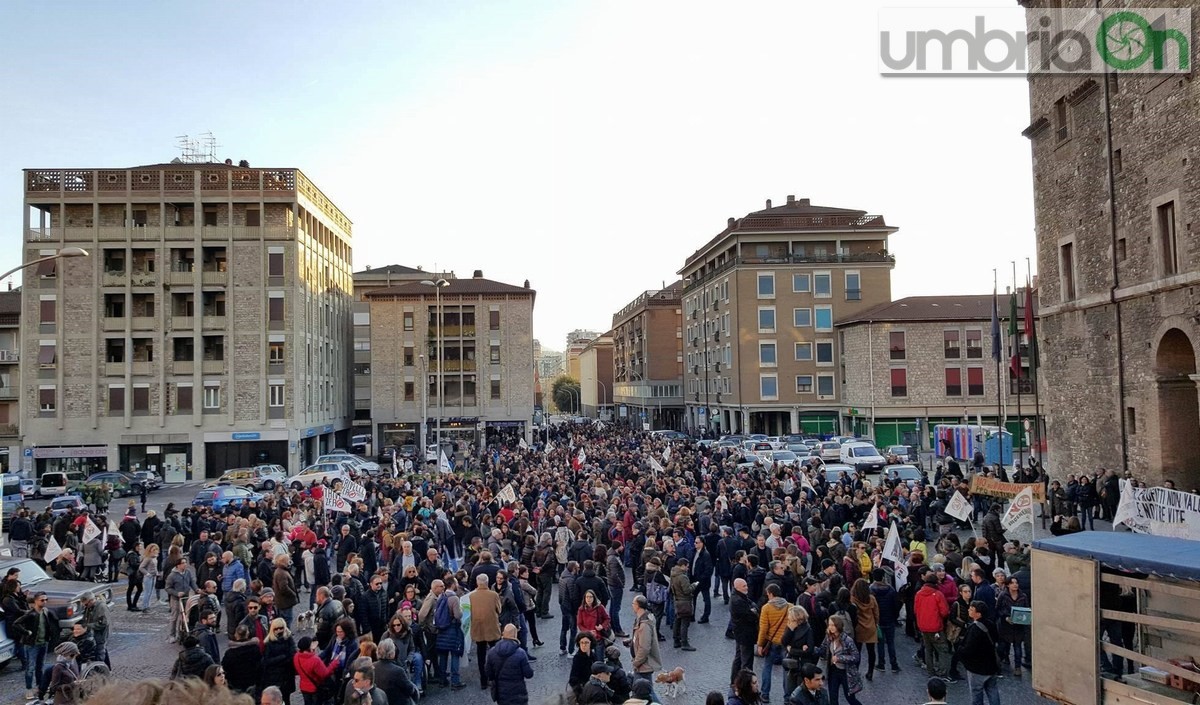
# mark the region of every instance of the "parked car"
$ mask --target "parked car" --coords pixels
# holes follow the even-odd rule
[[[679,431],[667,429],[669,430],[661,430],[653,431],[651,435],[658,438],[670,441],[679,441],[686,440],[689,438],[686,434]]]
[[[769,452],[765,459],[765,463],[773,464],[777,464],[788,467],[796,467],[799,461],[797,454],[788,450],[775,450]]]
[[[850,465],[831,463],[824,465],[821,469],[825,474],[827,483],[835,483],[841,481],[841,479],[856,471]]]
[[[15,640],[8,636],[3,620],[0,620],[0,669],[2,669],[16,656],[16,650],[18,646]]]
[[[351,474],[354,468],[347,463],[335,461],[321,462],[309,466],[288,480],[288,486],[293,489],[300,490],[306,489],[314,482],[319,484],[326,480],[334,480]]]
[[[285,469],[278,465],[269,464],[256,466],[249,468],[237,468],[225,471],[217,480],[207,483],[205,487],[210,488],[222,485],[228,485],[248,488],[256,491],[260,490],[271,491],[278,485],[284,484],[287,478]]]
[[[145,485],[150,492],[161,488],[163,481],[161,477],[156,472],[148,470],[140,470],[132,473],[134,478]]]
[[[907,464],[917,459],[917,455],[915,451],[911,446],[901,445],[891,445],[884,452],[884,456],[888,464]]]
[[[315,463],[332,462],[342,462],[350,465],[357,471],[373,477],[377,476],[381,474],[381,467],[378,463],[366,460],[358,456],[351,454],[335,454],[331,453],[318,457]]]
[[[919,483],[925,483],[927,480],[925,473],[915,466],[906,464],[890,465],[884,471],[882,477],[886,480],[892,482],[904,482],[909,488],[913,488]]]
[[[45,592],[48,599],[48,608],[52,609],[59,620],[62,631],[69,633],[72,626],[82,618],[83,614],[81,595],[89,590],[95,594],[97,601],[112,606],[112,586],[107,584],[99,584],[89,581],[61,581],[52,579],[36,562],[27,558],[0,558],[0,572],[5,574],[14,567],[20,571],[21,586],[31,592]],[[4,650],[0,644],[0,654]]]
[[[840,449],[840,462],[856,468],[861,475],[871,472],[882,472],[887,462],[872,443],[853,441],[842,445]]]
[[[26,498],[35,498],[39,497],[38,484],[37,480],[33,479],[21,479],[20,482],[21,495]]]
[[[209,507],[215,512],[222,512],[227,507],[239,508],[252,501],[257,502],[263,500],[263,495],[245,488],[228,485],[221,485],[211,488],[203,488],[198,492],[192,502],[192,506]]]
[[[3,514],[2,528],[6,531],[11,523],[12,518],[25,499],[23,492],[23,484],[29,480],[22,480],[18,475],[6,473],[0,476],[2,480],[2,492]]]
[[[44,497],[55,497],[65,495],[68,490],[68,478],[65,472],[52,471],[43,473],[40,479],[40,494]]]
[[[841,444],[836,441],[824,441],[819,444],[820,457],[825,461],[839,462],[841,459]]]
[[[760,441],[767,441],[768,436],[764,434],[751,434],[748,438],[749,440]]]
[[[801,442],[789,442],[785,448],[801,456],[807,456],[811,450],[810,446]]]
[[[52,515],[56,517],[67,513],[72,509],[79,511],[87,507],[79,495],[65,495],[53,499],[48,507]]]
[[[91,475],[79,488],[97,488],[104,484],[111,485],[114,498],[141,494],[142,482],[132,475],[122,472],[103,472]]]

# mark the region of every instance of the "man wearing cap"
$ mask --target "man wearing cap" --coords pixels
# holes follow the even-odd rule
[[[111,667],[106,647],[110,629],[107,607],[105,603],[97,600],[94,592],[88,591],[81,595],[81,601],[84,608],[84,613],[81,621],[91,633],[96,645],[97,654],[105,663]]]
[[[48,678],[45,696],[59,702],[58,693],[68,688],[80,678],[80,671],[77,659],[80,653],[79,648],[73,643],[65,642],[55,648],[56,661]],[[69,693],[65,693],[62,702],[73,702],[73,698],[69,697]]]
[[[653,693],[650,681],[645,679],[639,679],[634,681],[631,687],[631,697],[625,701],[624,705],[647,705],[653,702],[652,697]]]
[[[583,686],[577,701],[579,705],[601,704],[606,705],[614,702],[615,694],[608,684],[611,678],[612,668],[603,662],[596,662],[591,665],[591,677]]]

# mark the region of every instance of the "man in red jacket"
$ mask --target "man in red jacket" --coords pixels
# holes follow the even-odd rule
[[[937,677],[950,682],[956,682],[947,675],[949,648],[945,637],[944,624],[949,614],[949,606],[944,596],[937,586],[938,581],[935,573],[929,572],[925,577],[921,588],[914,597],[914,608],[917,629],[921,633],[924,647],[926,668],[930,676]]]

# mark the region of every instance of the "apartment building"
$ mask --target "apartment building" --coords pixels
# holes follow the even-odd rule
[[[0,466],[3,472],[22,469],[20,437],[20,411],[19,398],[21,385],[20,380],[20,330],[21,290],[0,291]]]
[[[935,425],[982,421],[983,425],[1006,425],[1018,447],[1028,447],[1044,437],[1040,432],[1037,402],[1041,395],[1034,395],[1031,358],[1024,326],[1024,290],[1019,291],[1017,319],[1021,377],[1017,378],[1010,364],[1011,349],[1008,334],[1009,296],[999,297],[1000,365],[992,358],[992,295],[928,296],[904,298],[853,314],[836,322],[841,364],[842,396],[853,434],[874,439],[879,445],[906,444],[932,449],[932,430]]]
[[[355,433],[373,436],[373,448],[380,450],[384,447],[374,435],[374,425],[370,416],[371,404],[371,338],[370,303],[365,296],[371,292],[405,283],[435,280],[441,278],[450,279],[454,277],[454,272],[437,273],[397,264],[380,267],[367,267],[363,270],[353,273],[353,381],[354,418],[353,423]]]
[[[1063,474],[1104,467],[1130,471],[1153,485],[1171,478],[1182,489],[1200,485],[1200,397],[1197,358],[1200,354],[1200,230],[1193,227],[1200,190],[1195,168],[1200,142],[1200,86],[1188,75],[1124,71],[1099,75],[1029,74],[1030,123],[1023,133],[1031,141],[1041,315],[1041,372],[1049,380],[1044,398],[1048,441],[1054,455],[1054,472]],[[1029,22],[1069,9],[1092,10],[1090,1],[1025,1]],[[1177,61],[1178,44],[1166,42],[1166,65]],[[1194,1],[1174,5],[1200,11]]]
[[[684,282],[678,281],[662,289],[644,291],[613,315],[613,391],[617,422],[642,427],[647,423],[653,429],[684,429],[684,373],[681,295]]]
[[[23,437],[38,476],[50,470],[158,469],[170,482],[216,476],[226,469],[262,462],[278,463],[295,472],[319,454],[347,442],[352,400],[349,370],[351,335],[351,222],[299,169],[234,167],[230,164],[177,162],[121,169],[25,169],[24,259],[28,262],[69,246],[83,247],[92,255],[46,262],[27,275],[23,289],[20,346],[27,365],[21,383]]]
[[[576,329],[567,334],[566,347],[563,354],[566,375],[579,381],[581,372],[579,362],[579,357],[590,342],[600,336],[599,332],[581,329]]]
[[[611,330],[590,341],[579,356],[580,374],[580,397],[581,415],[608,421],[612,419],[613,361],[614,340]]]
[[[891,300],[890,276],[895,260],[888,250],[888,239],[898,228],[886,224],[883,217],[859,210],[811,205],[810,200],[789,195],[784,205],[766,207],[739,219],[729,218],[726,228],[689,256],[679,273],[683,278],[684,392],[688,427],[714,432],[835,433],[853,424],[842,401],[840,365],[834,322]]]
[[[534,403],[534,378],[532,317],[535,295],[527,280],[522,287],[486,279],[478,269],[471,278],[448,279],[442,288],[413,281],[365,293],[371,316],[371,417],[381,447],[420,443],[423,432],[428,443],[432,443],[439,429],[443,443],[454,443],[464,450],[471,443],[479,444],[494,434],[522,435],[529,439]]]

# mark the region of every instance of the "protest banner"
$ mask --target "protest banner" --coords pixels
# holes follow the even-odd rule
[[[976,475],[970,480],[970,492],[974,495],[976,494],[1011,500],[1026,488],[1031,488],[1033,502],[1045,502],[1045,489],[1042,483],[1017,483],[1003,482],[995,478]]]
[[[972,512],[972,506],[963,496],[960,492],[954,491],[945,511],[947,514],[964,522]]]
[[[1033,509],[1032,486],[1027,486],[1014,498],[1001,520],[1003,528],[1007,531],[1028,521],[1032,524],[1033,520]]]
[[[1121,480],[1121,494],[1114,521],[1114,529],[1117,523],[1123,524],[1132,530],[1140,533],[1196,540],[1200,540],[1200,496],[1190,493],[1161,487],[1145,488],[1135,488],[1129,481]]]

